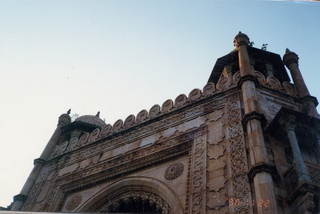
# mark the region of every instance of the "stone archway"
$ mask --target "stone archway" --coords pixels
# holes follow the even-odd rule
[[[168,188],[165,184],[158,180],[144,177],[129,177],[113,183],[104,189],[100,191],[92,197],[77,209],[77,212],[88,212],[123,213],[143,213],[166,214],[183,214],[183,208],[181,202],[171,189]]]
[[[164,214],[168,214],[172,213],[172,211],[168,204],[162,199],[158,196],[150,192],[140,191],[129,191],[117,196],[117,197],[103,205],[94,212],[111,213],[143,213]]]

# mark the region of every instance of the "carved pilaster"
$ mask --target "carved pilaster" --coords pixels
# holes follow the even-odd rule
[[[248,165],[247,161],[246,148],[243,135],[243,129],[241,123],[241,119],[239,97],[235,95],[230,96],[227,104],[227,124],[228,126],[227,131],[227,135],[229,151],[229,162],[230,160],[229,168],[231,174],[230,187],[230,192],[233,194],[228,196],[233,200],[238,199],[241,203],[237,206],[229,206],[230,213],[252,213],[252,206],[246,206],[245,201],[252,201],[251,191],[247,174],[248,170]]]
[[[190,198],[191,202],[191,213],[194,214],[201,214],[206,213],[206,157],[206,131],[201,131],[195,133],[194,145],[192,150],[193,158],[192,156],[193,161],[191,169],[192,170],[191,181],[191,194]]]

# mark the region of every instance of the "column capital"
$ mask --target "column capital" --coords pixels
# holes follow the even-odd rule
[[[305,96],[301,98],[303,104],[304,103],[310,102],[314,103],[315,107],[316,106],[319,104],[317,98],[313,96],[308,95],[306,96]]]
[[[261,172],[266,172],[272,175],[273,177],[277,177],[278,175],[277,171],[275,167],[265,163],[258,163],[256,164],[251,166],[248,173],[249,178],[252,179],[256,176],[255,175]]]
[[[249,80],[250,81],[254,82],[256,88],[260,87],[259,86],[259,82],[257,78],[255,78],[257,77],[251,74],[246,74],[248,75],[243,76],[242,75],[237,83],[237,85],[240,89],[241,87],[244,82]]]
[[[287,117],[285,118],[281,118],[279,121],[280,123],[284,128],[287,133],[289,130],[293,130],[294,132],[296,125],[297,127],[297,125],[295,121],[295,116],[293,115],[287,115]]]
[[[298,65],[298,62],[299,58],[297,54],[293,52],[291,52],[287,47],[286,52],[283,57],[283,61],[284,63],[287,67],[291,64],[294,63]]]
[[[245,45],[246,46],[248,45],[250,40],[248,36],[245,34],[243,34],[240,30],[239,32],[235,37],[233,42],[235,47],[236,47],[237,51],[238,49],[241,45]]]
[[[247,114],[243,117],[242,122],[243,126],[246,127],[247,123],[251,120],[255,119],[260,121],[262,127],[266,125],[267,122],[265,117],[264,114],[261,114],[255,111],[252,112]]]

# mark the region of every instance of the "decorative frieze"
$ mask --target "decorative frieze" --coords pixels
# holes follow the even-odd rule
[[[205,103],[186,110],[186,111],[175,114],[172,116],[164,119],[139,128],[133,131],[122,134],[124,135],[116,136],[112,139],[108,139],[102,140],[101,138],[104,134],[102,133],[110,132],[110,125],[107,125],[100,130],[99,128],[95,129],[92,133],[86,133],[81,136],[76,146],[74,142],[68,146],[68,142],[64,143],[57,148],[56,152],[52,154],[51,159],[52,159],[62,154],[70,151],[73,149],[79,149],[70,154],[66,162],[62,163],[65,165],[69,165],[73,163],[97,154],[98,153],[109,151],[116,148],[120,147],[126,144],[145,137],[149,136],[153,134],[169,128],[169,127],[176,126],[184,122],[189,121],[197,117],[213,112],[218,106],[223,104],[223,98],[218,98],[211,102],[207,102]],[[79,148],[88,145],[89,143],[91,146],[83,148]]]

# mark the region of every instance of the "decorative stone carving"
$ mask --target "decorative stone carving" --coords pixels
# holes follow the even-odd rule
[[[165,172],[164,177],[168,180],[173,180],[177,178],[182,174],[184,169],[184,165],[181,163],[178,163],[174,164],[168,167]]]
[[[283,87],[286,92],[290,95],[298,96],[297,95],[297,94],[294,88],[294,85],[288,82],[289,81],[284,81],[282,84]]]
[[[227,77],[221,77],[218,82],[217,84],[217,88],[218,90],[222,90],[222,91],[226,89],[230,86],[230,79]]]
[[[80,138],[78,143],[79,147],[81,147],[85,145],[86,145],[86,144],[88,140],[90,135],[88,134],[90,133],[87,133],[83,134]]]
[[[213,94],[214,94],[215,90],[216,92],[215,84],[211,82],[207,83],[203,88],[203,93],[205,96],[209,96]]]
[[[240,71],[237,71],[233,76],[233,82],[236,83],[240,80],[241,76]]]
[[[162,108],[161,108],[163,113],[167,112],[171,110],[173,106],[173,101],[170,99],[169,99],[163,103]]]
[[[106,124],[108,125],[105,125],[102,129],[100,133],[100,138],[102,138],[106,137],[111,134],[112,134],[112,126],[110,124]]]
[[[190,101],[194,101],[198,100],[201,96],[201,90],[199,89],[193,89],[189,94],[188,98]]]
[[[78,137],[73,137],[75,138],[71,138],[71,141],[70,139],[69,144],[67,150],[69,151],[73,150],[77,147],[79,139]]]
[[[197,132],[195,135],[195,140],[193,150],[193,158],[194,160],[192,165],[191,186],[192,186],[191,205],[192,213],[201,214],[206,212],[206,200],[205,196],[206,184],[206,171],[205,167],[206,157],[206,136],[205,132],[201,131],[202,132]]]
[[[93,212],[119,212],[120,209],[122,204],[128,204],[131,202],[138,204],[140,200],[141,202],[142,203],[147,203],[151,206],[155,207],[156,211],[161,212],[161,214],[171,214],[173,213],[171,209],[167,203],[160,197],[150,192],[138,191],[129,191],[116,196],[116,197],[112,199],[107,201],[106,204],[103,205]]]
[[[113,130],[114,132],[118,132],[122,130],[123,128],[123,121],[120,119],[116,121],[113,126]]]
[[[68,145],[68,141],[64,141],[59,147],[56,153],[56,155],[58,155],[63,154],[66,149]]]
[[[80,194],[78,194],[74,196],[67,202],[65,209],[68,211],[71,211],[78,207],[82,200],[82,195]]]
[[[136,118],[136,122],[139,123],[143,122],[143,121],[147,120],[148,116],[148,111],[144,109],[145,110],[140,111],[137,116]]]
[[[160,113],[160,106],[157,104],[155,105],[150,109],[149,114],[150,118],[153,118],[159,115]]]
[[[281,85],[278,79],[272,76],[271,76],[267,78],[267,82],[269,86],[270,85],[273,89],[279,90],[281,89]]]
[[[125,119],[124,126],[126,128],[128,128],[134,125],[135,121],[135,116],[131,114],[132,115],[130,115]]]
[[[175,104],[173,104],[177,107],[181,107],[186,103],[187,99],[187,98],[185,94],[180,94],[175,100]]]
[[[248,179],[247,174],[248,168],[247,164],[246,151],[245,143],[243,137],[243,129],[242,129],[240,112],[238,94],[230,95],[227,106],[228,117],[227,122],[228,126],[227,130],[228,134],[230,162],[231,171],[233,180],[231,181],[234,193],[234,197],[242,201],[251,200],[250,188]],[[236,213],[242,213],[249,212],[250,207],[243,205],[233,207]]]
[[[261,84],[265,84],[266,82],[265,77],[261,72],[257,71],[255,71],[254,74],[257,78],[258,82]]]
[[[100,131],[100,130],[101,129],[97,128],[92,132],[91,133],[89,137],[88,142],[89,143],[95,142],[99,137]]]

